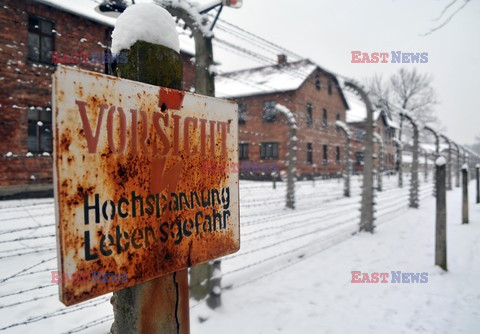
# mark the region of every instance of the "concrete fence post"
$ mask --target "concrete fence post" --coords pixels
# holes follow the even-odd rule
[[[460,187],[460,165],[461,167],[460,158],[460,149],[458,145],[454,142],[452,142],[452,145],[455,146],[456,150],[455,169],[455,187]]]
[[[346,88],[352,90],[359,95],[363,102],[365,103],[367,111],[365,144],[364,159],[363,182],[362,195],[361,210],[360,231],[364,231],[373,233],[375,228],[374,221],[374,198],[373,175],[373,153],[374,149],[373,140],[373,108],[367,93],[358,85],[352,82],[346,81],[345,84]]]
[[[413,129],[413,142],[412,163],[411,176],[410,180],[409,199],[409,207],[415,208],[419,208],[419,200],[418,196],[419,190],[418,172],[419,160],[419,131],[418,127],[416,123],[410,115],[406,112],[401,112],[402,117],[406,118],[410,123]]]
[[[478,164],[476,164],[476,202],[477,204],[480,203],[480,165]]]
[[[351,180],[352,166],[351,159],[350,140],[351,134],[346,124],[340,121],[336,121],[336,125],[337,129],[339,129],[344,133],[345,137],[345,142],[344,151],[345,159],[344,186],[344,197],[351,197]]]
[[[176,333],[189,334],[189,302],[188,269],[166,275],[113,293],[112,302],[114,314],[114,322],[111,329],[114,334],[167,333]],[[182,75],[182,61],[179,53],[165,46],[153,44],[138,40],[129,50],[122,50],[122,52],[128,51],[128,62],[117,64],[117,74],[122,78],[133,80],[159,86],[176,89],[181,89]]]
[[[395,141],[397,145],[397,149],[398,169],[398,186],[399,188],[403,188],[403,147],[402,140],[403,124],[404,118],[403,114],[400,114],[400,124],[399,137],[397,141]]]
[[[377,191],[381,192],[382,190],[383,192],[383,181],[384,161],[384,150],[383,141],[381,137],[378,133],[374,132],[374,137],[378,144],[378,160],[377,181]]]
[[[469,181],[468,170],[468,166],[469,165],[465,164],[462,167],[462,224],[468,224],[469,222],[469,212],[468,193],[468,187]]]
[[[434,136],[435,140],[435,158],[436,160],[439,156],[439,136],[437,132],[430,127],[426,126],[423,129],[429,132]],[[436,196],[436,178],[434,175],[434,181],[433,196]],[[436,173],[436,168],[434,170]]]
[[[293,114],[289,109],[284,106],[280,104],[276,104],[275,108],[276,112],[282,114],[286,119],[289,126],[288,158],[287,175],[287,183],[286,206],[287,208],[294,209],[295,207],[295,186],[294,181],[296,170],[296,144],[298,140],[296,136],[297,126],[296,120]]]
[[[447,190],[452,190],[452,155],[451,153],[452,149],[452,145],[450,140],[444,135],[440,134],[440,137],[446,142],[448,146],[447,160],[446,169],[447,177],[446,181],[448,183],[446,184]]]
[[[436,196],[436,222],[435,245],[435,265],[440,266],[443,270],[447,271],[447,266],[446,223],[446,191],[445,168],[446,162],[445,158],[441,156],[436,159],[435,167],[436,171],[435,175],[436,177],[436,187],[437,191]]]
[[[424,178],[425,182],[428,182],[429,173],[428,168],[428,153],[426,150],[424,153]]]

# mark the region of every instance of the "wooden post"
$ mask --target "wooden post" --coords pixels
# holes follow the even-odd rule
[[[468,224],[469,222],[469,216],[468,197],[468,185],[469,181],[468,176],[468,166],[469,165],[465,164],[462,167],[462,224]]]
[[[189,334],[189,302],[188,269],[180,271],[160,277],[113,293],[112,302],[114,314],[114,322],[112,326],[112,333],[116,334],[165,333],[174,333]],[[128,63],[117,63],[117,75],[123,78],[169,88],[181,89],[182,73],[182,61],[178,52],[164,46],[138,41],[128,50],[121,50],[128,53]]]
[[[414,141],[412,157],[412,167],[410,184],[409,201],[409,206],[413,208],[419,208],[419,201],[418,197],[419,189],[418,172],[419,150],[419,134],[418,127],[412,122],[414,133]]]
[[[444,157],[439,157],[436,161],[436,174],[435,172],[436,180],[436,223],[435,246],[435,265],[440,266],[443,270],[447,271],[447,256],[446,233],[446,177],[445,166],[446,162]]]

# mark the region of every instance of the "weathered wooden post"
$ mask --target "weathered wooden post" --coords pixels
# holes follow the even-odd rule
[[[468,165],[465,163],[462,167],[462,224],[468,224],[469,222],[469,212],[468,193],[468,185],[469,181],[468,170]]]
[[[114,314],[114,322],[112,326],[112,333],[116,334],[145,333],[189,333],[189,301],[188,268],[113,293],[112,302]],[[127,63],[117,63],[117,75],[122,78],[179,90],[182,89],[182,61],[178,51],[166,46],[137,40],[128,50],[120,50],[128,55]],[[123,23],[127,24],[126,16],[121,23],[122,16],[127,15],[131,18],[136,13],[128,14],[132,7],[119,17],[113,36],[112,49],[115,45],[117,38],[122,38],[121,34],[130,27],[119,26]],[[175,29],[173,18],[162,8],[156,6],[157,13],[164,12],[163,16],[156,18],[159,24],[166,24],[161,20],[171,20]],[[167,36],[172,31],[163,31]],[[177,35],[175,42],[179,43]]]
[[[373,153],[374,149],[373,140],[373,108],[367,93],[358,85],[352,82],[346,81],[345,86],[358,94],[366,106],[367,113],[366,124],[365,151],[364,156],[363,186],[362,193],[360,230],[373,233],[375,228],[374,221],[374,198],[373,175]]]
[[[436,223],[435,246],[435,265],[440,266],[443,270],[447,271],[447,262],[446,227],[446,193],[445,166],[446,162],[445,157],[441,156],[436,159],[435,167],[436,171],[435,175],[437,191],[436,196]]]
[[[275,108],[276,112],[282,114],[286,119],[289,126],[288,158],[287,175],[287,184],[286,207],[294,210],[295,206],[295,188],[294,179],[296,171],[296,148],[297,136],[296,138],[297,125],[296,120],[293,114],[289,109],[284,106],[280,104],[276,104]]]
[[[344,133],[345,137],[345,142],[344,151],[345,159],[344,186],[344,197],[350,197],[351,192],[350,190],[352,166],[351,162],[350,151],[350,140],[351,134],[346,124],[340,121],[336,121],[336,125],[337,129],[339,129]]]
[[[480,203],[480,164],[476,164],[476,202],[477,204]]]

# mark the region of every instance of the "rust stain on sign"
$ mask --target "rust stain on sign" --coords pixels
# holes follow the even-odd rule
[[[234,252],[240,248],[239,224],[238,173],[206,173],[202,171],[203,161],[238,163],[237,107],[230,102],[65,67],[58,67],[54,77],[53,99],[54,109],[54,183],[56,211],[59,270],[69,276],[89,273],[91,280],[65,280],[60,285],[60,299],[65,305],[70,305]]]

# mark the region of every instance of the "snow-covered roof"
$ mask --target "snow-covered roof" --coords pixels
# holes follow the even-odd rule
[[[318,66],[308,60],[301,60],[301,61],[254,68],[217,75],[215,82],[216,92],[218,97],[237,97],[296,90],[302,85],[307,78]]]
[[[346,117],[347,123],[354,123],[365,122],[367,116],[367,112],[365,103],[359,99],[353,97],[346,94],[345,96],[350,107],[350,109],[347,113]],[[391,119],[387,112],[385,112],[379,109],[375,109],[373,115],[373,119],[375,123],[382,114],[383,114],[385,122],[387,126],[392,128],[399,129],[399,125]]]

